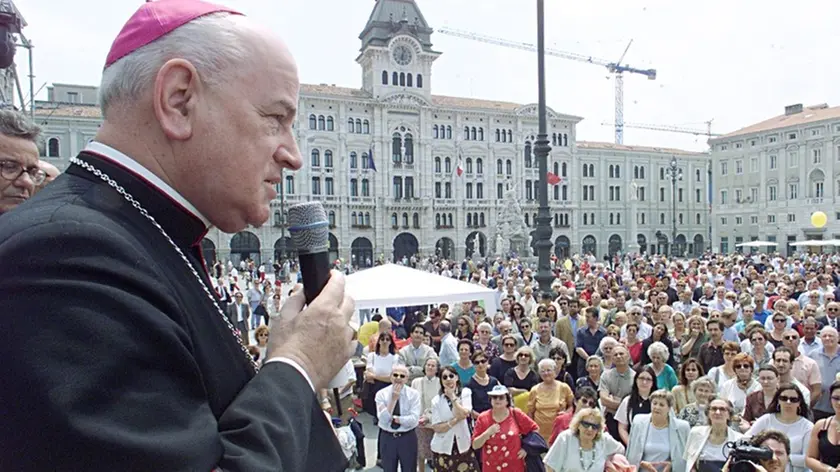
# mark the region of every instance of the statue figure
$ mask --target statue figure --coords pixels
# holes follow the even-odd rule
[[[631,189],[630,196],[630,200],[633,201],[637,201],[638,199],[638,185],[635,181],[630,184],[630,191]]]

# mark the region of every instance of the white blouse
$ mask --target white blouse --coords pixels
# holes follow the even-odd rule
[[[383,356],[376,353],[369,353],[367,359],[366,370],[373,372],[377,376],[390,376],[392,371],[393,365],[397,363],[398,356],[394,354],[390,354]]]
[[[804,472],[808,470],[805,465],[805,457],[808,447],[811,432],[813,427],[813,423],[807,419],[800,417],[797,422],[791,424],[787,424],[780,422],[774,413],[767,413],[759,418],[745,434],[747,436],[752,436],[766,430],[771,429],[779,431],[783,433],[789,438],[790,444],[790,462],[792,472]]]
[[[439,377],[433,377],[430,379],[425,375],[421,377],[414,379],[411,384],[411,387],[419,392],[421,397],[421,402],[422,416],[427,418],[427,422],[430,422],[431,416],[431,408],[433,399],[439,395],[441,386]]]
[[[458,449],[460,453],[466,453],[471,447],[471,434],[465,418],[455,424],[451,429],[444,433],[435,433],[430,444],[432,452],[449,455],[452,453],[453,445],[453,441],[457,441]],[[449,421],[455,417],[445,397],[438,395],[432,400],[431,421],[432,425]],[[470,388],[463,388],[459,400],[460,406],[469,412],[472,410],[472,398]]]
[[[615,454],[623,454],[625,450],[624,446],[606,433],[602,433],[600,439],[595,441],[594,448],[590,451],[582,451],[578,437],[571,429],[561,432],[544,458],[544,463],[550,467],[556,472],[601,472],[605,470],[606,461]]]

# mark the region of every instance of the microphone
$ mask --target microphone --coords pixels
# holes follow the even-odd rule
[[[289,229],[292,241],[297,251],[304,289],[306,303],[310,304],[320,293],[330,278],[329,235],[329,223],[324,208],[320,202],[314,201],[291,205],[288,209]]]
[[[289,229],[292,241],[297,251],[303,285],[304,295],[308,306],[321,292],[329,280],[331,264],[329,253],[329,224],[325,210],[320,202],[312,201],[292,205],[288,207]],[[355,372],[352,362],[349,358],[344,367],[330,382],[328,388],[334,389],[334,393],[338,398],[338,390],[346,385],[350,380],[355,378]],[[336,398],[337,404],[340,410],[340,400]]]

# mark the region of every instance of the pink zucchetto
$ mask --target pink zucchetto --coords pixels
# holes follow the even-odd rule
[[[107,56],[105,68],[138,49],[160,38],[181,26],[204,15],[221,12],[242,15],[242,13],[226,7],[197,0],[161,0],[144,3],[127,22],[115,39]]]

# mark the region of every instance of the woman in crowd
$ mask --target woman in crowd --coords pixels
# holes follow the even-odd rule
[[[257,328],[255,332],[256,346],[259,352],[258,362],[261,364],[265,359],[266,352],[268,339],[270,334],[269,327],[266,325],[262,325]]]
[[[377,392],[391,383],[391,373],[393,366],[398,360],[395,349],[393,336],[388,332],[380,334],[376,340],[375,351],[368,354],[364,376],[364,380],[367,387],[367,393],[364,397],[364,410],[376,418],[377,415],[375,401],[375,396]]]
[[[573,393],[575,389],[574,381],[571,375],[566,369],[567,363],[567,359],[565,351],[561,347],[557,347],[550,350],[549,354],[549,358],[555,361],[556,369],[556,374],[555,378],[559,381],[563,382],[570,387]]]
[[[470,378],[475,374],[476,370],[472,362],[471,358],[474,352],[473,342],[468,339],[460,339],[457,344],[459,359],[452,366],[459,374],[462,385],[464,385],[469,382]]]
[[[488,375],[488,356],[484,351],[478,350],[473,354],[472,361],[475,367],[475,373],[466,385],[470,390],[472,394],[473,418],[477,418],[478,414],[491,409],[490,400],[487,394],[492,388],[500,384],[497,378]]]
[[[681,345],[683,337],[686,331],[686,315],[678,311],[672,314],[671,321],[673,328],[669,336],[672,346],[672,353],[674,360],[673,365],[680,366],[683,358],[681,350]]]
[[[661,342],[657,341],[649,345],[647,349],[647,353],[652,362],[645,367],[650,367],[656,375],[657,384],[658,388],[665,389],[669,391],[679,383],[675,371],[671,366],[667,364],[669,353],[668,348]],[[664,326],[664,324],[657,324],[657,326]]]
[[[651,406],[651,414],[636,414],[632,424],[627,451],[627,459],[632,464],[640,464],[640,471],[656,472],[685,470],[684,451],[690,428],[687,422],[676,418],[672,413],[674,402],[673,396],[668,390],[661,389],[652,393],[650,398]]]
[[[840,381],[835,381],[828,389],[830,400],[834,415],[817,421],[812,428],[807,448],[806,467],[815,472],[835,472],[840,465],[840,425],[840,389]]]
[[[597,391],[589,387],[584,387],[575,393],[575,402],[572,408],[558,414],[554,420],[551,437],[548,443],[550,447],[554,442],[559,434],[568,429],[570,425],[575,413],[585,408],[598,408],[598,395]]]
[[[482,351],[487,355],[488,362],[492,362],[495,358],[499,356],[499,349],[497,345],[491,341],[492,337],[492,326],[486,322],[481,322],[477,327],[477,335],[473,342],[474,351]]]
[[[509,390],[513,398],[515,406],[524,411],[527,407],[530,390],[539,382],[539,378],[535,372],[531,369],[534,359],[534,355],[532,349],[526,346],[519,348],[516,355],[517,363],[515,367],[508,370],[504,376],[503,383]]]
[[[279,290],[275,291],[270,300],[267,304],[266,308],[268,313],[269,319],[273,319],[279,316],[280,311],[282,307],[282,295]]]
[[[741,347],[737,342],[731,341],[726,341],[722,346],[724,364],[719,366],[712,367],[706,375],[716,384],[718,391],[726,381],[735,378],[734,360],[736,355],[741,354]]]
[[[558,414],[563,412],[572,407],[574,400],[574,396],[569,386],[562,382],[556,380],[556,363],[551,359],[543,359],[538,364],[538,371],[542,381],[531,389],[526,413],[538,423],[540,435],[546,440],[550,438],[554,421]]]
[[[606,470],[606,463],[616,455],[624,453],[624,446],[605,432],[605,421],[599,409],[595,408],[583,408],[576,413],[568,429],[559,434],[546,455],[544,461],[548,472],[601,472]]]
[[[575,391],[584,387],[589,387],[597,391],[598,391],[601,376],[604,370],[604,364],[602,360],[599,356],[590,356],[587,360],[585,366],[586,372],[586,376],[580,377],[575,381]]]
[[[553,325],[556,323],[558,316],[559,311],[558,306],[554,301],[546,307],[546,317],[549,318]]]
[[[669,364],[673,363],[672,357],[673,347],[669,338],[667,325],[663,322],[654,324],[651,336],[643,342],[641,364],[646,365],[650,364],[652,360],[649,354],[649,348],[653,343],[658,342],[662,343],[666,347],[668,354],[665,361],[671,360]],[[676,375],[674,372],[674,379],[676,379]]]
[[[647,367],[636,373],[630,395],[624,398],[621,402],[615,414],[615,418],[618,423],[619,435],[623,444],[627,444],[629,438],[630,426],[633,420],[633,417],[639,414],[645,414],[650,413],[650,396],[653,391],[657,390],[656,375],[650,367]]]
[[[613,366],[612,357],[612,352],[614,347],[620,343],[614,338],[609,336],[606,336],[601,339],[598,350],[596,351],[596,355],[602,358],[604,364],[606,368],[610,368]]]
[[[707,377],[701,377],[690,384],[690,387],[695,397],[695,402],[690,403],[683,408],[678,415],[678,418],[686,421],[693,427],[707,424],[707,416],[706,412],[709,400],[714,397],[717,388],[713,381]]]
[[[519,326],[522,320],[528,318],[525,314],[523,305],[517,302],[512,304],[511,309],[510,316],[510,320],[512,324],[512,333],[520,333],[520,328]]]
[[[691,316],[688,320],[688,325],[689,331],[683,336],[680,345],[682,359],[690,358],[699,358],[700,347],[709,340],[705,329],[705,319],[700,316]]]
[[[787,328],[787,317],[785,313],[781,311],[775,311],[772,316],[772,324],[773,328],[769,334],[768,341],[772,344],[774,348],[781,347],[783,344],[783,340],[784,332]]]
[[[779,431],[785,434],[790,442],[789,458],[791,466],[791,472],[806,472],[807,468],[805,460],[813,423],[807,419],[808,415],[808,406],[801,392],[797,386],[790,384],[786,384],[779,387],[770,405],[767,413],[759,418],[746,433],[747,436],[753,436],[770,429]]]
[[[624,344],[628,349],[631,359],[631,365],[636,366],[641,362],[641,358],[643,341],[637,338],[639,327],[636,322],[628,322],[625,327],[625,335]]]
[[[514,407],[510,392],[503,385],[499,385],[489,392],[492,408],[480,414],[476,421],[472,437],[473,448],[481,452],[481,471],[486,472],[524,472],[526,452],[521,448],[521,436],[538,430],[538,425],[529,417],[519,409]]]
[[[606,328],[606,333],[608,338],[609,337],[617,341],[621,340],[620,339],[620,327],[615,324],[611,324]]]
[[[674,407],[675,413],[679,413],[688,404],[695,402],[695,398],[692,390],[690,384],[705,374],[702,367],[697,359],[687,359],[681,364],[678,379],[680,383],[671,390],[674,396]]]
[[[547,317],[547,307],[542,304],[536,304],[535,315],[531,317],[532,323],[536,323],[539,320]],[[556,312],[555,314],[555,322],[556,320]]]
[[[714,397],[710,402],[706,412],[708,425],[698,426],[691,429],[685,448],[686,472],[720,472],[726,461],[725,444],[740,439],[742,434],[728,427],[732,414],[732,407],[730,402],[724,398]]]
[[[477,471],[475,458],[471,445],[471,437],[467,419],[471,416],[472,408],[471,392],[469,388],[462,388],[459,375],[455,368],[446,366],[441,369],[441,388],[439,394],[432,400],[431,415],[431,421],[434,436],[431,442],[431,449],[434,455],[433,459],[434,471],[439,472],[460,472]]]
[[[431,443],[434,433],[432,426],[432,400],[439,395],[441,388],[441,381],[438,375],[440,368],[438,357],[428,358],[424,364],[424,376],[412,380],[411,387],[420,393],[422,413],[418,427],[416,428],[418,441],[418,470],[423,470],[426,460],[432,460],[433,456],[431,448]]]
[[[516,349],[517,345],[517,339],[511,334],[502,336],[500,341],[502,348],[502,353],[491,361],[491,366],[489,372],[490,375],[503,382],[506,372],[517,365]]]
[[[750,350],[746,351],[755,361],[755,369],[758,370],[759,368],[770,364],[772,359],[772,344],[769,344],[767,340],[767,334],[765,330],[761,328],[756,328],[750,332],[749,336],[750,346]]]
[[[779,385],[779,375],[777,369],[773,366],[766,366],[759,369],[758,376],[758,382],[762,389],[753,392],[748,395],[745,402],[745,406],[740,423],[740,431],[746,432],[755,421],[769,411],[774,398],[776,397]]]
[[[734,414],[740,418],[746,405],[746,399],[747,395],[753,392],[762,390],[760,384],[753,378],[754,366],[754,361],[747,353],[740,353],[734,357],[732,362],[736,373],[735,378],[728,380],[721,385],[718,392],[720,396],[726,398],[732,403],[734,410]]]
[[[525,346],[530,346],[539,336],[533,332],[531,328],[532,324],[531,318],[526,317],[521,320],[520,325],[520,335],[522,338]]]
[[[472,341],[474,336],[474,329],[473,320],[471,319],[469,314],[462,314],[457,320],[457,328],[455,333],[454,333],[459,340],[467,340]]]

